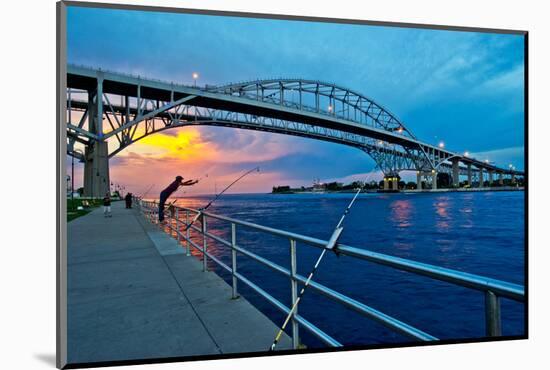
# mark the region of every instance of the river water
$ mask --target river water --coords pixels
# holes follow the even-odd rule
[[[524,284],[524,192],[471,192],[396,194],[365,194],[360,196],[345,221],[345,229],[339,241],[347,245],[520,284]],[[322,262],[314,280],[441,339],[464,339],[485,337],[484,295],[480,292],[344,256],[338,257],[331,253]],[[223,195],[209,208],[209,212],[327,240],[353,194],[295,194],[283,195],[261,194]],[[410,340],[310,290],[300,303],[299,314],[345,345],[357,345],[406,342]],[[287,268],[290,264],[288,240],[238,226],[237,239],[239,245]],[[289,280],[243,255],[238,255],[238,271],[290,307],[290,285]],[[502,323],[504,335],[524,335],[524,305],[502,298]],[[241,282],[239,292],[279,325],[284,319],[283,315]],[[320,249],[297,243],[298,272],[306,277],[320,253]],[[229,248],[209,240],[208,250],[229,265],[231,261]],[[230,240],[230,225],[211,219],[207,226],[215,234]],[[178,205],[195,208],[204,206],[211,197],[178,198]],[[310,348],[323,345],[301,328],[302,341]],[[209,267],[229,282],[231,276],[211,262]]]

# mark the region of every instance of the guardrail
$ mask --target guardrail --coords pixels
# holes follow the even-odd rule
[[[290,309],[259,286],[238,272],[237,252],[289,278],[291,290],[292,304],[297,300],[298,284],[305,284],[306,278],[296,272],[297,261],[296,248],[297,242],[320,248],[325,248],[327,241],[206,212],[202,212],[196,225],[188,226],[200,211],[183,207],[172,206],[165,216],[167,221],[166,225],[179,243],[183,241],[187,256],[191,255],[191,247],[202,254],[203,271],[207,271],[208,258],[232,275],[232,298],[238,298],[238,282],[244,283],[284,314],[288,314]],[[483,292],[485,297],[485,308],[486,336],[493,337],[502,336],[500,305],[500,297],[522,302],[525,301],[524,287],[520,285],[392,256],[345,245],[338,243],[338,250],[340,254],[360,259]],[[391,330],[418,341],[437,341],[438,338],[319,283],[311,281],[309,288],[338,303],[380,323]],[[236,235],[237,225],[242,227],[288,239],[290,252],[290,270],[239,246]],[[333,347],[343,346],[339,342],[300,315],[296,309],[292,317],[292,338],[293,348],[299,348],[299,327],[302,327],[326,344]],[[229,223],[231,227],[231,240],[226,240],[211,233],[207,227],[209,218]],[[208,252],[208,242],[211,239],[231,249],[231,267],[215,256]],[[138,200],[142,214],[153,223],[158,223],[158,203],[149,201]],[[190,230],[195,230],[202,238],[202,246],[191,239]]]

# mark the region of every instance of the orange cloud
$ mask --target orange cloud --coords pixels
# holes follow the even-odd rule
[[[197,127],[185,127],[150,135],[131,145],[111,160],[111,177],[115,183],[124,183],[128,190],[138,193],[155,182],[151,195],[157,194],[178,175],[188,178],[203,178],[202,182],[190,188],[182,189],[178,194],[211,194],[222,189],[253,163],[272,160],[301,149],[295,146],[288,148],[281,136],[265,133],[225,128]],[[274,183],[285,182],[281,173],[262,173],[258,175],[250,176],[240,182],[233,192],[269,192]],[[118,144],[115,139],[112,148],[116,148]]]
[[[153,150],[150,157],[166,157],[175,158],[185,162],[198,160],[203,161],[207,161],[215,159],[216,155],[216,150],[215,146],[202,140],[201,133],[195,128],[182,129],[178,130],[174,136],[163,133],[158,133],[145,137],[133,145],[137,146],[136,150],[141,146],[149,147]]]

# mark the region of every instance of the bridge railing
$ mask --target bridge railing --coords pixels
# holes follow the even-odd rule
[[[238,270],[237,253],[242,254],[284,276],[289,278],[291,290],[292,304],[297,300],[298,284],[305,284],[306,278],[296,272],[297,260],[296,248],[297,242],[324,249],[328,241],[202,211],[196,223],[191,222],[200,212],[194,209],[174,206],[166,213],[166,226],[179,243],[183,242],[187,255],[191,256],[191,249],[198,251],[202,257],[203,271],[208,271],[207,263],[209,259],[231,274],[232,286],[232,298],[238,298],[238,285],[241,281],[265,299],[284,314],[288,314],[291,309],[242,274]],[[521,302],[525,301],[524,286],[486,277],[396,257],[346,245],[338,244],[338,250],[340,254],[439,280],[482,292],[485,298],[485,317],[486,337],[497,337],[502,335],[500,297]],[[311,280],[309,287],[327,298],[355,311],[364,316],[374,320],[393,331],[418,341],[437,341],[438,338],[319,283]],[[283,267],[240,246],[237,240],[237,227],[243,227],[262,233],[274,235],[288,240],[290,253],[290,269]],[[304,328],[328,346],[338,347],[343,345],[296,312],[292,317],[292,338],[293,348],[299,348],[299,326]],[[208,244],[210,240],[218,242],[231,250],[231,265],[226,264],[208,251]],[[208,227],[208,219],[214,219],[229,224],[231,229],[231,240],[227,240],[212,233]],[[138,203],[144,216],[153,223],[157,223],[159,206],[157,202],[141,200]],[[202,243],[192,240],[190,230],[196,231]]]

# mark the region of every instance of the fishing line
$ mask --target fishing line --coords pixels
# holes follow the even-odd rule
[[[196,215],[186,227],[184,230],[185,233],[193,224],[195,222],[199,219],[203,212],[208,208],[223,194],[235,184],[243,178],[253,172],[260,172],[260,167],[256,167],[244,173],[231,183],[219,193],[204,207],[199,209],[199,211]]]
[[[143,199],[150,191],[154,186],[156,184],[152,184],[143,195],[137,197],[135,197],[139,199]]]

